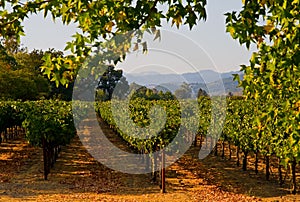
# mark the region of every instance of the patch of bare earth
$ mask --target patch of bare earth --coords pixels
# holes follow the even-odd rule
[[[27,142],[22,138],[20,137],[14,140],[9,140],[1,143],[0,146],[0,183],[3,183],[11,181],[15,174],[27,165],[29,162],[27,161],[29,157],[33,156],[35,152],[35,148],[29,146]]]
[[[73,140],[70,145],[63,147],[62,151],[57,161],[48,177],[48,181],[43,180],[43,170],[42,153],[41,149],[29,147],[24,140],[13,141],[12,145],[1,144],[0,147],[1,172],[0,177],[0,201],[179,201],[259,201],[263,200],[278,201],[295,201],[300,200],[299,195],[294,196],[289,194],[287,190],[281,188],[273,181],[265,181],[261,175],[256,175],[251,171],[243,172],[240,168],[235,166],[233,161],[223,160],[219,157],[210,156],[202,160],[198,160],[197,155],[199,148],[193,147],[182,157],[167,169],[166,174],[166,194],[161,193],[158,185],[151,182],[149,174],[137,175],[126,174],[111,170],[95,160],[87,151],[83,146],[77,135]],[[106,125],[102,123],[102,128],[112,142],[122,148],[126,147],[125,143],[114,134]]]

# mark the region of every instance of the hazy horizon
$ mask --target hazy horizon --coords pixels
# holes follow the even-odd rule
[[[133,74],[140,75],[144,75],[159,74],[166,75],[171,74],[175,74],[173,73],[160,72],[156,71],[147,69],[149,70],[147,71],[135,71],[133,72],[123,71],[124,74],[128,74],[135,75]],[[208,71],[213,71],[220,74],[235,72],[240,72],[240,70],[232,70],[224,72],[218,72],[214,70],[210,69],[200,69],[202,70],[191,72],[187,72],[181,73],[178,75],[185,74],[189,74]],[[119,69],[121,68],[117,68],[115,69]]]

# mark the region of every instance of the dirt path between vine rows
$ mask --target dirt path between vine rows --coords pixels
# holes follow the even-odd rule
[[[255,175],[253,171],[244,172],[235,166],[233,161],[225,161],[218,157],[210,156],[203,160],[196,159],[199,148],[192,147],[189,151],[174,164],[167,168],[166,190],[166,194],[161,193],[158,185],[151,182],[149,174],[138,175],[126,174],[112,170],[98,162],[91,156],[83,146],[77,135],[73,140],[70,145],[63,147],[62,151],[59,158],[49,174],[48,181],[43,181],[42,162],[42,149],[32,148],[22,139],[15,140],[8,143],[1,143],[0,148],[0,201],[119,201],[231,201],[300,201],[299,195],[290,195],[287,189],[280,188],[275,181],[268,182],[263,179],[263,175]],[[105,124],[101,123],[102,128],[109,139],[121,148],[125,150],[129,150],[124,142],[111,131]]]

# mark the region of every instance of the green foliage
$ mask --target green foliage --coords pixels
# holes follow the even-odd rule
[[[28,52],[26,48],[22,48],[12,39],[3,41],[4,46],[0,46],[0,53],[1,51],[0,60],[0,99],[4,99],[15,100],[19,99],[24,100],[35,100],[43,98],[58,98],[64,100],[71,100],[73,87],[74,82],[70,80],[71,83],[69,84],[70,88],[63,86],[56,87],[55,82],[51,82],[46,76],[41,73],[40,68],[43,63],[42,57],[43,58],[45,54],[49,54],[54,57],[62,57],[63,55],[62,51],[57,51],[53,49],[49,49],[48,51],[35,50]]]
[[[164,93],[163,91],[159,91],[156,89],[150,89],[144,86],[141,86],[134,83],[132,83],[130,87],[130,94],[129,96],[131,100],[142,98],[143,98],[146,100],[176,100],[176,98],[172,93],[168,91]]]
[[[107,99],[109,100],[111,99],[115,88],[122,77],[123,70],[116,70],[115,71],[114,66],[109,66],[105,72],[100,76],[100,80],[98,84],[97,89],[101,89],[107,95]],[[120,85],[125,84],[125,80],[124,83],[120,83]],[[116,94],[123,94],[121,93],[123,92],[120,92]],[[122,93],[127,93],[125,92],[127,91],[124,92]],[[128,87],[128,82],[127,85]]]
[[[7,70],[5,71],[11,70],[15,70],[17,67],[17,63],[14,57],[13,57],[9,54],[7,52],[5,47],[0,44],[0,70],[2,71]]]
[[[168,0],[155,0],[151,1],[143,0],[132,1],[134,0],[118,1],[113,0],[99,1],[84,1],[80,0],[70,1],[57,0],[53,1],[42,1],[38,0],[28,1],[1,1],[0,20],[0,36],[4,38],[9,38],[13,36],[19,41],[21,35],[25,35],[22,22],[31,14],[43,12],[44,16],[51,15],[54,19],[61,18],[64,24],[76,23],[83,33],[75,33],[72,40],[66,44],[65,50],[70,50],[73,54],[66,57],[52,57],[47,54],[44,58],[45,63],[42,69],[57,85],[61,84],[66,85],[75,77],[78,69],[83,62],[91,53],[94,47],[103,47],[107,48],[111,45],[115,47],[113,52],[106,49],[102,50],[103,62],[110,57],[110,61],[118,62],[122,60],[131,47],[132,38],[137,38],[136,46],[141,45],[144,52],[147,51],[147,43],[141,40],[144,31],[152,32],[156,38],[160,38],[160,33],[158,29],[161,25],[161,21],[165,19],[178,27],[183,24],[187,24],[191,28],[196,24],[198,20],[206,19],[206,11],[205,13],[206,0],[194,1],[189,0],[184,2],[179,0],[170,1]],[[112,37],[117,35],[125,37],[122,40]],[[12,8],[12,11],[7,10],[8,6]]]
[[[12,54],[7,54],[6,58],[9,58],[11,62],[9,64],[5,58],[0,58],[0,97],[3,99],[10,99],[15,100],[19,99],[24,100],[33,100],[48,96],[50,89],[50,85],[46,78],[43,77],[38,70],[39,66],[42,64],[41,57],[43,56],[40,56],[42,53],[35,51],[28,53],[26,51],[18,52],[9,49],[7,49],[16,53]]]
[[[199,113],[199,116],[194,116],[183,128],[198,127],[197,134],[207,138],[211,137],[218,140],[219,136],[215,136],[215,130],[219,124],[215,119],[224,106],[220,105],[217,98],[212,99],[205,96],[198,97],[198,104],[199,110],[192,109],[188,110],[191,105],[187,99],[179,106],[178,100],[171,100],[167,101],[163,100],[147,100],[143,98],[137,98],[129,102],[130,118],[124,116],[123,112],[128,113],[125,109],[129,104],[123,101],[119,101],[113,105],[109,102],[105,102],[97,103],[96,110],[103,119],[113,128],[133,147],[140,151],[141,150],[151,152],[169,144],[177,134],[179,128],[184,121],[184,117],[188,117],[189,113]],[[253,152],[254,153],[258,152],[264,155],[274,155],[282,160],[282,164],[286,166],[293,155],[298,152],[297,138],[296,133],[289,133],[289,129],[281,119],[278,108],[280,108],[280,101],[271,100],[262,102],[252,99],[244,99],[241,97],[231,97],[227,99],[227,107],[226,120],[222,132],[221,139],[237,146],[247,153]],[[149,109],[158,103],[167,113],[167,118],[163,128],[156,136],[149,139],[142,139],[151,133],[146,130],[132,130],[132,126],[130,122],[132,121],[140,128],[148,127],[151,123],[151,117]],[[276,112],[272,117],[267,114],[258,118],[257,114],[268,106],[272,105]],[[113,114],[111,110],[111,106],[117,107],[118,114]],[[120,120],[126,127],[119,127],[115,120]],[[213,112],[213,108],[217,108],[217,113]],[[300,104],[298,104],[298,109],[300,108]],[[282,123],[282,125],[277,123],[278,122]]]
[[[204,90],[200,88],[199,89],[197,95],[198,98],[202,96],[209,96],[207,92]]]
[[[49,143],[53,146],[63,145],[68,144],[75,134],[75,129],[73,123],[73,117],[70,103],[63,101],[42,100],[44,101],[26,102],[23,105],[24,120],[21,125],[26,129],[26,137],[32,145],[37,146],[42,146],[42,137]]]
[[[178,135],[179,128],[183,127],[184,137],[190,137],[188,134],[189,128],[197,127],[197,134],[205,137],[219,138],[213,134],[218,122],[214,119],[220,114],[213,114],[213,108],[218,108],[222,112],[218,99],[202,96],[198,98],[198,109],[194,109],[193,106],[189,100],[185,100],[181,103],[177,100],[147,100],[143,98],[137,98],[130,101],[129,104],[123,100],[116,100],[96,103],[96,112],[134,148],[140,151],[149,152],[153,152],[165,147]],[[266,107],[272,105],[276,109],[280,108],[280,101],[275,101],[261,102],[254,100],[248,100],[231,97],[227,99],[227,108],[226,121],[220,138],[233,144],[240,147],[245,152],[258,152],[264,155],[275,155],[282,160],[282,164],[286,165],[289,161],[294,153],[298,151],[297,138],[296,133],[290,133],[286,123],[281,120],[280,110],[277,110],[271,118],[267,113],[262,117],[257,117],[257,113]],[[8,127],[15,125],[23,125],[26,130],[26,137],[30,143],[36,146],[42,146],[42,138],[45,138],[50,144],[54,146],[67,144],[75,134],[75,129],[73,123],[73,118],[70,102],[47,100],[42,101],[13,102],[0,102],[0,131],[4,130]],[[162,114],[156,113],[154,124],[152,117],[153,113],[150,109],[155,106],[159,106],[166,111],[166,118]],[[76,115],[82,116],[86,111],[84,106],[90,103],[78,102],[80,103],[73,103],[73,107],[83,110]],[[162,123],[160,120],[166,120],[159,131],[154,130]],[[120,127],[115,120],[119,120],[126,127]],[[197,112],[199,116],[189,116]],[[117,112],[113,114],[112,105]],[[138,128],[131,127],[133,122]],[[82,117],[73,117],[77,119],[81,121]],[[156,127],[146,128],[152,124]],[[296,106],[300,109],[300,103]],[[145,131],[140,129],[145,127]],[[147,138],[150,134],[152,138]],[[155,131],[155,135],[151,134]]]
[[[252,44],[256,44],[258,49],[251,57],[249,66],[242,65],[240,70],[244,71],[244,76],[243,80],[239,80],[240,86],[244,88],[244,95],[248,98],[254,98],[265,107],[259,107],[256,113],[257,117],[254,124],[260,134],[259,138],[270,146],[264,151],[272,150],[277,153],[285,164],[295,157],[298,162],[300,159],[300,150],[299,146],[300,134],[299,126],[300,118],[300,112],[299,108],[300,98],[300,85],[299,81],[300,75],[300,45],[300,26],[299,22],[300,16],[300,0],[260,0],[248,1],[246,0],[242,9],[239,13],[235,12],[226,14],[227,30],[233,38],[238,39],[241,44],[246,44],[247,48]]]
[[[0,104],[0,133],[6,130],[6,129],[15,125],[20,125],[21,121],[21,118],[14,106],[17,104],[14,102],[5,102],[1,101]]]
[[[71,103],[63,101],[42,100],[40,101],[25,101],[27,102],[10,101],[0,102],[0,132],[4,131],[5,129],[16,125],[23,126],[26,130],[26,138],[32,145],[37,146],[42,146],[42,136],[53,146],[64,145],[69,143],[71,139],[75,134],[75,130],[73,122],[73,116],[71,108]]]
[[[191,98],[192,94],[192,90],[189,84],[188,84],[184,82],[180,87],[180,88],[175,91],[175,95],[177,98],[184,99]]]
[[[40,75],[36,75],[33,73],[26,70],[22,70],[8,71],[0,71],[0,97],[1,99],[12,100],[19,100],[17,99],[26,100],[35,100],[43,97],[47,97],[48,94],[50,89],[49,88],[49,84],[45,78]]]
[[[122,138],[126,141],[133,147],[139,151],[153,152],[157,151],[170,143],[176,135],[178,131],[180,124],[180,112],[179,105],[178,101],[171,100],[167,101],[162,100],[152,101],[146,100],[142,98],[136,98],[130,102],[130,118],[127,118],[127,102],[119,100],[113,105],[119,113],[113,115],[110,107],[112,102],[101,102],[97,103],[96,110],[103,119],[122,136]],[[158,134],[153,134],[149,133],[149,130],[138,130],[139,127],[145,127],[149,125],[151,120],[149,116],[150,108],[155,105],[160,105],[166,112],[166,121],[164,126],[160,132],[158,130]],[[115,120],[122,120],[121,123],[128,127],[122,127],[122,129],[126,129],[125,131],[121,130],[116,124]],[[131,122],[132,120],[138,127],[135,131],[135,127],[129,127],[132,125]],[[159,123],[159,119],[156,119],[154,125]],[[150,134],[152,137],[148,138]]]

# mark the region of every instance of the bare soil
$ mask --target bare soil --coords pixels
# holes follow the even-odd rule
[[[224,159],[211,155],[201,161],[196,157],[199,151],[199,147],[191,147],[183,157],[166,169],[166,189],[167,193],[162,194],[159,187],[156,183],[152,183],[149,174],[132,175],[119,172],[110,169],[95,160],[87,151],[83,146],[77,135],[73,140],[70,145],[63,147],[62,151],[56,163],[52,169],[47,181],[43,180],[43,174],[42,149],[30,147],[23,138],[2,143],[0,146],[0,201],[120,201],[231,201],[300,201],[300,195],[290,195],[288,187],[288,182],[284,187],[280,187],[274,178],[267,182],[264,178],[262,162],[260,168],[260,173],[256,176],[250,162],[249,171],[243,171],[235,165],[235,155],[232,160]],[[125,143],[118,137],[107,126],[101,125],[112,142],[120,147],[126,147]]]

